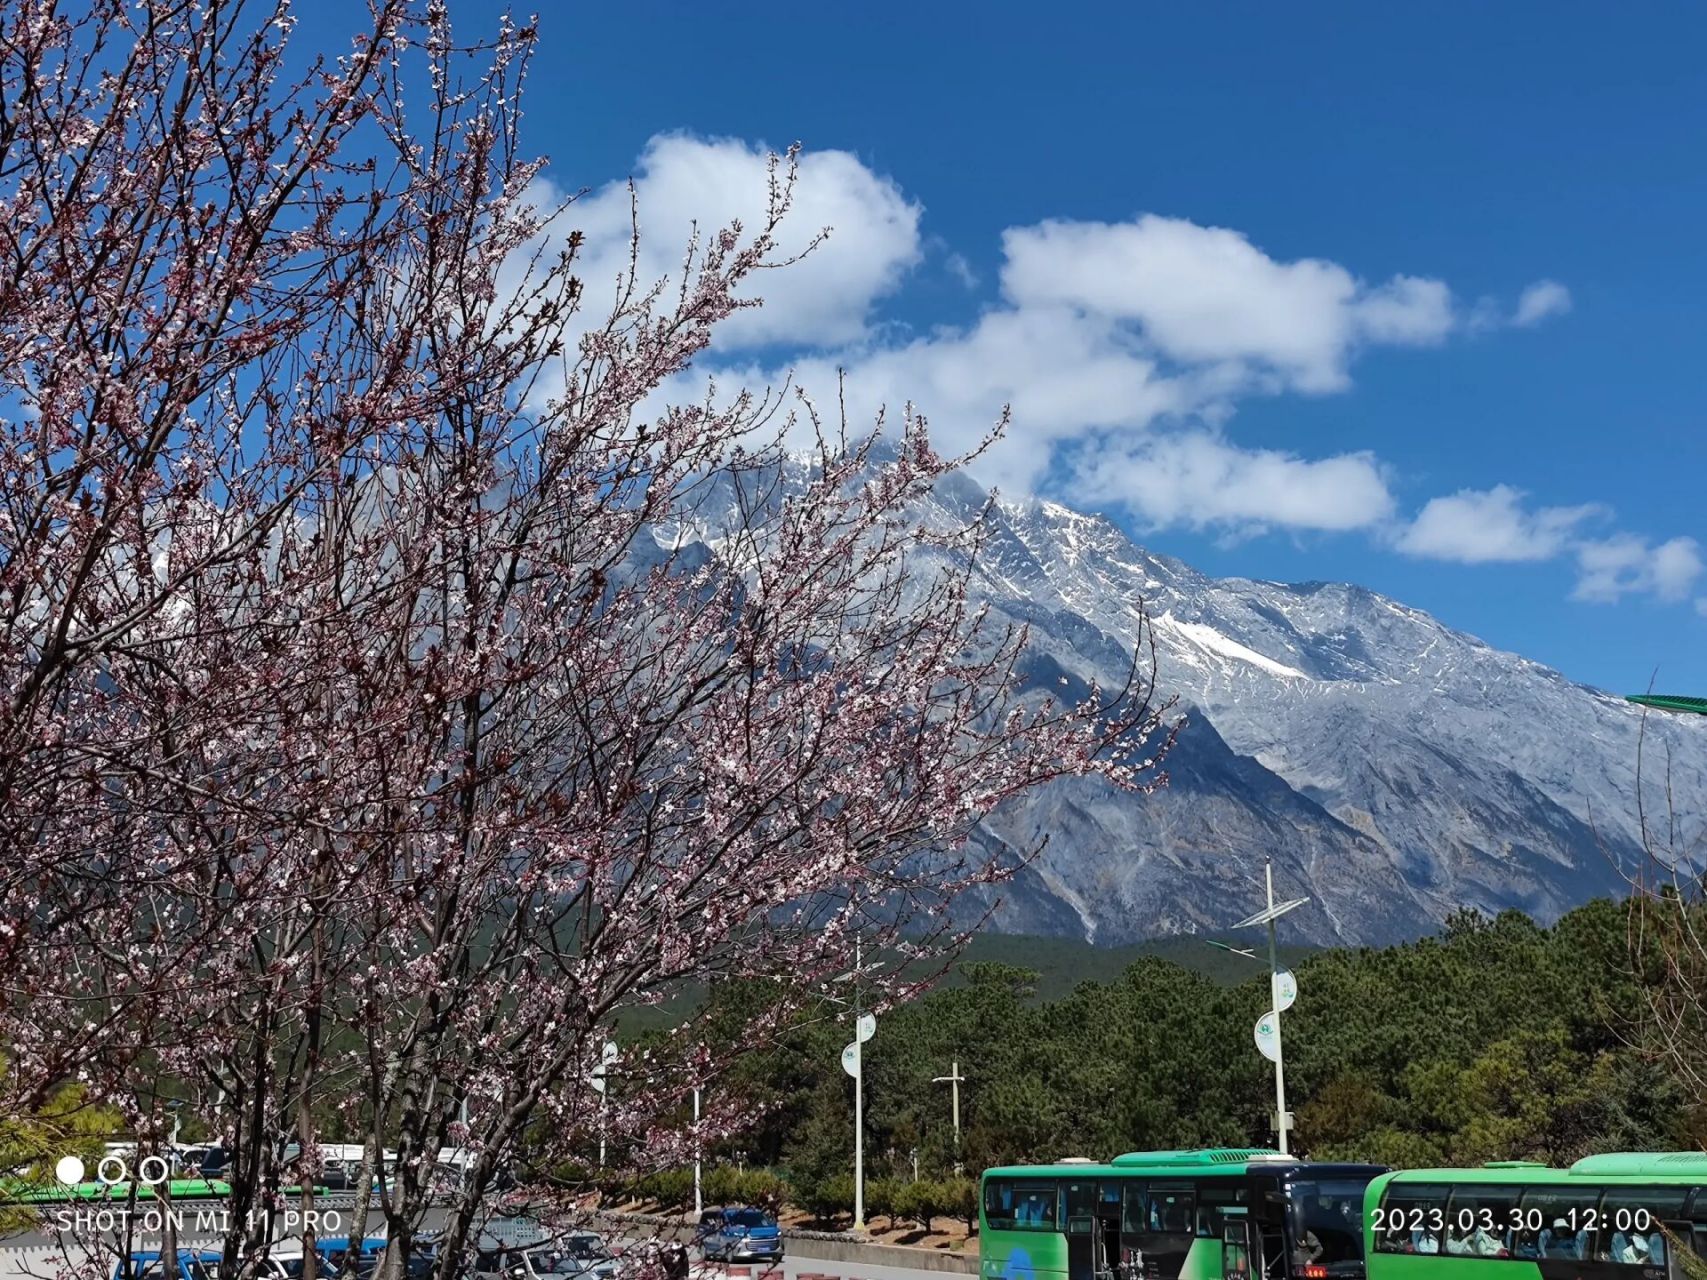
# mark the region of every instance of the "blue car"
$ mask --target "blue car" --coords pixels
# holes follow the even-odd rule
[[[115,1263],[112,1280],[208,1280],[217,1267],[220,1257],[217,1251],[180,1248],[177,1252],[176,1275],[168,1277],[163,1263],[164,1255],[160,1250],[139,1250]]]
[[[695,1236],[706,1261],[744,1262],[755,1261],[780,1262],[783,1257],[783,1244],[776,1218],[767,1211],[752,1207],[725,1207],[704,1211]]]
[[[316,1241],[316,1250],[325,1273],[337,1276],[368,1276],[373,1272],[386,1245],[386,1238],[382,1236],[368,1237],[360,1241],[352,1249],[350,1240],[342,1235]]]

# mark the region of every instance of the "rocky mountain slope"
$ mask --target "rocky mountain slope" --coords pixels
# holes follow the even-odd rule
[[[1137,546],[1108,521],[1046,502],[1002,506],[980,590],[1000,613],[1031,625],[1030,673],[1050,686],[1120,679],[1146,613],[1153,623],[1161,687],[1177,696],[1188,723],[1167,763],[1170,786],[1141,798],[1082,782],[1054,786],[998,813],[978,838],[994,857],[1049,836],[1048,850],[1001,892],[991,923],[1004,931],[1078,936],[1112,945],[1169,933],[1217,931],[1261,905],[1263,859],[1273,856],[1278,893],[1312,899],[1286,921],[1290,936],[1313,942],[1379,942],[1426,933],[1458,907],[1519,908],[1546,920],[1595,894],[1622,893],[1644,865],[1635,795],[1641,713],[1617,696],[1574,683],[1550,669],[1452,630],[1427,614],[1353,585],[1214,579]],[[1707,778],[1707,720],[1651,715],[1647,722],[1645,789],[1658,804],[1665,752],[1687,831],[1699,831]],[[971,480],[955,477],[936,492],[942,519],[962,517],[986,499]]]

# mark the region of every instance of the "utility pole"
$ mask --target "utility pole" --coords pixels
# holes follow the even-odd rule
[[[934,1078],[932,1083],[950,1083],[951,1089],[955,1164],[954,1168],[956,1176],[961,1175],[963,1168],[960,1160],[961,1134],[959,1098],[959,1087],[966,1079],[958,1072],[958,1060],[951,1063],[951,1073],[947,1076]]]
[[[1288,1121],[1285,1092],[1279,1002],[1275,992],[1279,970],[1277,958],[1277,937],[1272,868],[1272,860],[1266,860],[1265,865],[1271,986],[1271,997],[1277,1006],[1274,1015],[1275,1083],[1277,1113],[1278,1147],[1281,1154],[1287,1154],[1289,1150],[1287,1125]]]
[[[1283,1154],[1288,1154],[1290,1118],[1286,1110],[1280,1015],[1296,999],[1296,985],[1290,974],[1280,968],[1278,963],[1276,922],[1280,916],[1308,902],[1309,898],[1299,898],[1276,904],[1274,896],[1272,860],[1265,860],[1266,908],[1237,923],[1233,928],[1244,928],[1264,924],[1268,925],[1271,1008],[1256,1023],[1256,1041],[1260,1052],[1275,1063],[1276,1130],[1278,1151]],[[1254,959],[1254,952],[1214,943],[1217,947]]]

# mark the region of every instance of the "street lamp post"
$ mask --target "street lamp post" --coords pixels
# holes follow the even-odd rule
[[[853,1231],[858,1232],[864,1230],[863,1161],[863,1087],[860,994],[861,947],[857,938],[853,985],[853,1008],[855,1035],[853,1043],[854,1056],[855,1108],[854,1162],[855,1166]]]
[[[167,1108],[172,1114],[173,1119],[171,1136],[169,1141],[174,1163],[178,1152],[182,1110],[185,1104],[182,1099],[171,1099],[166,1104]]]
[[[702,1157],[701,1142],[699,1133],[701,1114],[701,1087],[696,1083],[693,1090],[693,1110],[695,1151],[694,1168],[694,1210],[696,1224],[703,1214],[701,1169]]]
[[[855,1086],[854,1185],[854,1202],[853,1231],[864,1231],[863,1108],[863,1088],[862,1049],[865,1036],[860,1004],[860,984],[862,953],[860,941],[856,938],[856,951],[853,975],[853,1011],[855,1034],[853,1045],[853,1074]]]
[[[606,1157],[606,1128],[605,1115],[610,1068],[619,1056],[618,1046],[613,1042],[607,1042],[603,1045],[599,1065],[593,1069],[591,1083],[599,1095],[599,1145],[598,1168],[603,1169]]]
[[[1299,898],[1276,904],[1274,897],[1272,860],[1265,861],[1266,908],[1237,923],[1234,928],[1252,927],[1263,924],[1268,925],[1271,1009],[1258,1021],[1256,1031],[1259,1049],[1275,1063],[1276,1125],[1279,1151],[1285,1155],[1289,1150],[1288,1133],[1290,1118],[1286,1109],[1280,1014],[1290,1004],[1294,993],[1284,990],[1277,955],[1276,922],[1280,916],[1308,902],[1309,898]],[[1222,948],[1255,959],[1254,953],[1216,943]]]
[[[960,1159],[960,1150],[961,1144],[960,1131],[959,1085],[966,1080],[958,1071],[958,1060],[951,1062],[951,1073],[947,1076],[933,1078],[933,1083],[949,1083],[951,1087],[953,1130],[955,1159],[954,1170],[958,1177],[963,1171]]]
[[[855,1032],[853,1041],[843,1048],[841,1059],[843,1068],[855,1082],[854,1135],[854,1231],[864,1231],[863,1109],[863,1083],[862,1054],[863,1044],[875,1034],[876,1016],[860,1011],[860,980],[863,975],[862,947],[857,937],[854,970],[834,981],[852,980],[854,989],[851,1002],[844,1002],[834,997],[826,997],[833,1003],[842,1004],[851,1003]]]

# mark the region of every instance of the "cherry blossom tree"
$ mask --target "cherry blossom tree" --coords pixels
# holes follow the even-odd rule
[[[787,979],[741,1040],[759,1046],[861,952],[916,959],[867,981],[875,1003],[900,997],[959,941],[954,894],[1013,872],[968,858],[963,838],[1001,802],[1059,778],[1094,774],[1127,789],[1155,785],[1170,726],[1142,663],[1127,686],[1063,707],[1019,676],[1025,633],[998,625],[974,601],[986,521],[946,519],[931,487],[965,461],[933,453],[922,417],[852,425],[798,397],[750,393],[670,404],[668,393],[769,266],[795,184],[792,155],[775,160],[764,218],[696,238],[668,281],[629,276],[612,306],[589,315],[577,275],[573,200],[545,207],[518,132],[531,25],[461,43],[443,4],[377,0],[346,52],[309,61],[293,39],[289,4],[19,0],[0,23],[0,628],[7,658],[0,695],[0,1031],[6,1107],[24,1112],[72,1081],[157,1137],[167,1093],[189,1096],[231,1149],[232,1212],[221,1274],[251,1270],[288,1188],[312,1171],[329,1123],[364,1144],[384,1179],[354,1230],[386,1229],[401,1267],[431,1206],[446,1220],[435,1267],[453,1275],[503,1173],[590,1159],[604,1137],[625,1161],[686,1159],[682,1099],[718,1072],[691,1017],[645,1059],[620,1061],[606,1106],[587,1084],[618,1013],[715,978]],[[466,1175],[448,1187],[433,1166],[447,1145],[467,1153]],[[741,1117],[714,1100],[697,1136],[727,1132]]]

